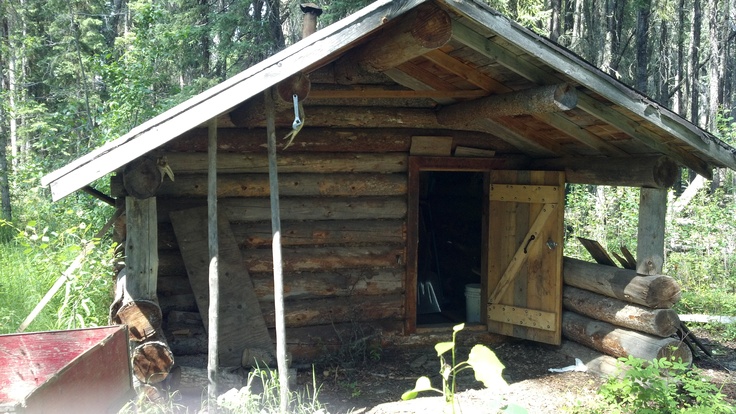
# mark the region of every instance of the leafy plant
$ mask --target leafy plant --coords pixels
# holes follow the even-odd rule
[[[656,359],[648,361],[630,356],[626,358],[620,358],[624,368],[622,378],[612,377],[601,387],[599,394],[603,397],[604,405],[599,412],[616,413],[666,414],[671,413],[736,413],[734,407],[724,401],[724,395],[717,386],[703,378],[697,369],[690,368],[680,360],[675,360],[674,357]]]
[[[418,378],[414,388],[402,394],[402,400],[408,400],[416,398],[420,392],[433,391],[442,394],[452,413],[455,413],[457,403],[456,398],[456,380],[459,373],[468,369],[474,370],[476,380],[480,381],[488,388],[504,387],[507,385],[501,374],[505,367],[500,361],[492,350],[485,346],[478,344],[472,348],[467,361],[456,362],[456,334],[464,328],[464,323],[453,327],[452,341],[436,343],[435,349],[440,360],[440,373],[442,380],[442,389],[433,388],[430,378],[426,376]],[[524,408],[514,404],[508,404],[504,405],[499,402],[499,411],[510,413],[527,413]],[[451,355],[450,364],[446,361],[444,356],[449,351]]]

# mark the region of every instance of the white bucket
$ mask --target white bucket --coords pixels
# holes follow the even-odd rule
[[[481,284],[466,284],[465,287],[466,309],[466,323],[476,323],[480,322],[480,296]]]

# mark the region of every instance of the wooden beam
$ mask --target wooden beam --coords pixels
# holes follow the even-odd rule
[[[423,90],[390,90],[382,88],[374,88],[363,86],[355,88],[336,90],[312,90],[309,96],[311,102],[318,99],[420,99],[424,98],[433,99],[476,99],[487,95],[486,91],[481,89],[469,90],[435,90],[431,89]]]
[[[279,185],[276,152],[276,140],[275,113],[271,89],[267,89],[264,93],[265,100],[269,177],[269,187],[271,210],[273,272],[274,284],[274,302],[276,337],[276,350],[278,374],[280,378],[284,379],[288,378],[287,354],[286,349],[286,337],[284,311],[284,294],[283,271],[281,244],[281,224],[279,198]],[[289,386],[288,381],[282,379],[279,383],[280,393],[280,414],[286,414],[288,402]]]
[[[374,39],[340,59],[347,64],[355,64],[370,72],[382,72],[422,55],[447,43],[451,37],[452,25],[449,14],[432,3],[426,3],[415,8],[405,17],[389,24]]]
[[[424,58],[464,79],[469,82],[481,88],[486,91],[498,93],[507,93],[513,91],[508,86],[484,74],[473,67],[438,49],[424,53]]]
[[[535,113],[533,116],[566,134],[576,139],[582,143],[608,156],[627,156],[628,153],[576,124],[563,115],[556,113]]]
[[[454,122],[468,124],[481,117],[493,119],[509,116],[565,111],[573,109],[577,102],[577,90],[569,84],[560,84],[495,95],[470,101],[461,102],[441,109],[438,113],[438,120],[442,123]]]
[[[442,0],[490,28],[515,46],[540,59],[561,73],[566,74],[582,84],[594,90],[615,104],[627,108],[679,140],[700,150],[732,169],[736,169],[736,154],[725,151],[709,136],[675,114],[654,104],[642,95],[634,96],[629,88],[605,75],[598,69],[531,32],[526,32],[503,16],[491,14],[472,5],[452,0]],[[453,37],[479,52],[498,61],[502,65],[538,84],[552,84],[560,82],[559,78],[524,60],[461,23],[457,22],[453,26]],[[623,117],[620,113],[616,120],[610,117],[600,118],[606,114],[599,111],[590,112],[594,99],[581,94],[578,103],[579,107],[592,115],[612,124],[635,139],[645,138],[641,141],[648,145],[657,144],[655,149],[707,177],[712,175],[711,167],[704,161],[674,147],[667,146],[659,141],[652,142],[651,136],[656,134],[643,128],[633,129],[621,122]]]
[[[669,157],[655,155],[640,157],[617,157],[613,158],[595,157],[582,157],[533,160],[530,168],[545,170],[564,170],[566,174],[566,181],[571,183],[601,185],[659,188],[668,188],[674,184],[679,174],[679,167]]]
[[[207,217],[208,251],[209,262],[208,273],[209,302],[208,311],[208,356],[207,360],[208,384],[208,397],[207,401],[208,411],[213,410],[217,414],[217,407],[218,385],[217,381],[219,368],[219,322],[220,300],[219,269],[219,243],[218,220],[217,189],[217,118],[211,118],[208,124],[208,164],[207,187]]]
[[[438,77],[422,68],[415,65],[410,62],[406,62],[396,68],[389,69],[383,73],[398,84],[411,89],[418,90],[427,90],[450,91],[456,90],[455,86]],[[457,101],[449,97],[441,96],[433,99],[438,103],[443,104],[451,104]]]
[[[545,140],[535,140],[524,135],[508,127],[497,121],[489,119],[480,119],[478,122],[479,128],[502,139],[517,148],[525,154],[530,156],[539,157],[560,156],[568,153],[558,144]]]
[[[637,262],[636,273],[643,275],[654,275],[661,274],[664,261],[664,243],[667,203],[667,188],[641,188],[640,196],[637,241]]]
[[[582,93],[578,102],[579,107],[590,114],[608,123],[651,148],[668,156],[680,163],[689,167],[704,177],[712,179],[712,167],[705,161],[677,147],[670,146],[661,141],[663,139],[650,130],[624,116],[624,115],[593,98]]]
[[[125,247],[127,275],[125,288],[131,297],[137,299],[156,300],[158,267],[157,212],[156,198],[152,197],[142,200],[132,197],[126,197],[126,230],[127,234]]]

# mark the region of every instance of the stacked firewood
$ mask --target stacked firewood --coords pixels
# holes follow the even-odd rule
[[[681,326],[679,317],[672,307],[681,298],[680,286],[672,277],[663,275],[645,276],[638,275],[635,270],[587,262],[565,257],[563,268],[564,279],[562,329],[563,337],[612,357],[623,357],[632,356],[646,360],[673,356],[688,364],[692,362],[693,352],[675,334]]]

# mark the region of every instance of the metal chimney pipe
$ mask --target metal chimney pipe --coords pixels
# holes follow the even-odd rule
[[[323,11],[320,7],[313,3],[301,3],[300,7],[304,14],[302,29],[302,40],[316,31],[317,22],[317,18],[321,15]]]

